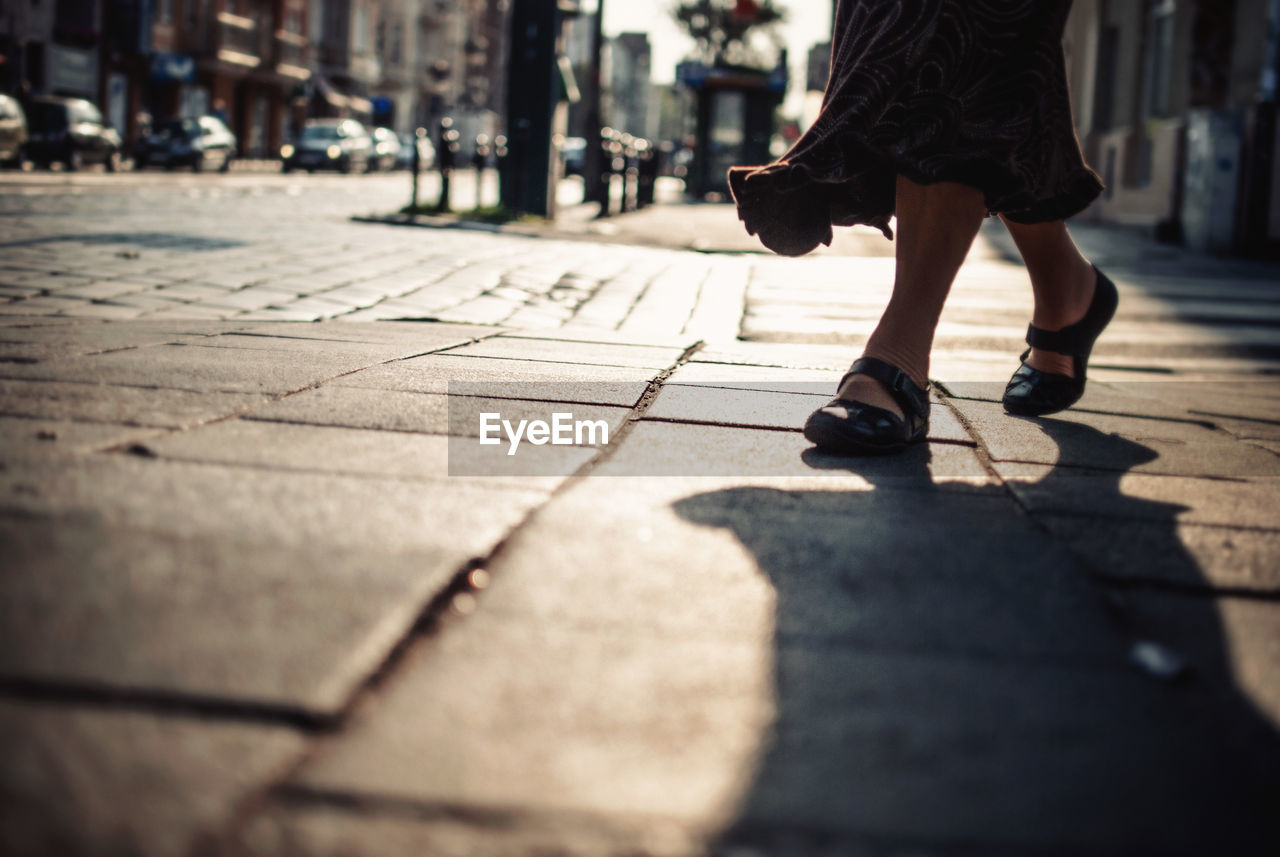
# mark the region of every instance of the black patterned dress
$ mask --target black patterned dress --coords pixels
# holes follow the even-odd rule
[[[890,238],[897,174],[922,184],[953,180],[982,190],[989,210],[1024,224],[1062,219],[1084,209],[1103,189],[1097,175],[1084,164],[1071,117],[1061,40],[1072,0],[840,0],[836,16],[831,72],[818,120],[779,161],[764,167],[733,167],[728,178],[742,220],[766,247],[784,255],[801,255],[832,239],[831,227],[865,224],[879,228]]]

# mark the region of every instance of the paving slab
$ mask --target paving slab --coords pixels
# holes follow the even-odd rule
[[[258,542],[288,547],[315,544],[354,547],[376,544],[389,552],[450,545],[467,554],[481,554],[546,495],[542,491],[462,485],[444,496],[437,486],[408,481],[171,462],[124,454],[98,454],[71,461],[57,460],[30,468],[13,466],[0,473],[0,507],[21,513],[52,515],[81,511],[102,522],[172,533],[237,538],[251,537]]]
[[[1172,520],[1148,521],[1041,514],[1036,519],[1102,576],[1116,581],[1170,585],[1204,591],[1219,590],[1272,593],[1280,592],[1280,532],[1178,523]]]
[[[143,328],[134,330],[129,323],[92,324],[82,321],[78,325],[45,329],[37,328],[5,328],[0,338],[0,360],[7,362],[14,360],[41,362],[103,352],[173,343],[202,341],[216,333],[181,333]]]
[[[598,857],[615,854],[644,854],[650,857],[705,857],[705,836],[692,835],[678,825],[647,818],[587,818],[580,814],[538,813],[511,809],[479,814],[476,819],[450,817],[447,811],[410,817],[397,813],[350,813],[327,806],[322,800],[311,804],[295,793],[287,804],[270,805],[239,832],[229,850],[234,857],[273,857],[284,853],[296,857],[373,857],[476,857],[526,857],[551,853],[560,857]]]
[[[147,439],[157,434],[158,430],[133,426],[5,416],[0,418],[0,464],[9,465],[32,459],[74,456],[83,453]]]
[[[163,458],[327,473],[455,482],[466,479],[455,474],[480,470],[478,461],[474,466],[454,460],[456,451],[447,436],[404,430],[371,430],[252,420],[226,420],[197,430],[169,435],[148,443],[149,449]],[[553,490],[567,477],[595,455],[591,449],[544,446],[527,449],[521,461],[536,455],[547,478],[524,478],[512,483],[522,489]],[[484,476],[521,474],[512,461],[512,472],[492,471],[486,459]]]
[[[905,491],[868,484],[854,488],[788,485],[788,481],[661,480],[687,484],[657,490],[638,479],[587,479],[560,495],[516,535],[490,570],[494,581],[483,597],[482,608],[521,621],[645,634],[661,639],[737,639],[776,636],[823,645],[854,644],[869,650],[950,652],[1003,661],[1099,660],[1122,663],[1125,649],[1100,608],[1102,603],[1068,553],[1045,538],[998,488],[960,492]],[[905,519],[937,522],[927,529],[901,527]],[[589,517],[595,539],[575,537]],[[1044,628],[1074,628],[1071,634],[1045,633]]]
[[[1259,775],[1252,755],[1275,759],[1275,732],[1258,728],[1257,713],[1240,697],[1225,699],[1196,687],[1173,688],[1132,669],[1088,669],[1057,665],[1009,665],[932,656],[900,657],[783,644],[777,656],[778,717],[738,822],[725,839],[772,853],[785,847],[788,832],[810,830],[817,839],[844,829],[885,845],[898,841],[902,853],[927,853],[963,842],[975,853],[1119,854],[1144,852],[1183,855],[1217,852],[1263,854],[1275,839],[1277,823],[1268,805],[1276,774]],[[1246,745],[1222,729],[1267,736],[1265,742]]]
[[[1220,693],[1241,695],[1258,710],[1261,720],[1256,726],[1270,725],[1271,739],[1263,732],[1240,736],[1241,743],[1268,747],[1274,744],[1274,724],[1280,721],[1280,602],[1249,597],[1212,597],[1197,593],[1131,590],[1122,595],[1126,621],[1137,635],[1166,647],[1184,662],[1192,681],[1220,684]]]
[[[893,655],[779,640],[774,646],[667,639],[661,653],[612,629],[587,632],[550,623],[495,621],[481,612],[431,647],[422,646],[405,659],[404,669],[360,715],[348,733],[326,742],[296,774],[295,786],[329,795],[378,796],[428,808],[447,803],[477,814],[511,808],[619,817],[640,814],[678,830],[756,845],[774,829],[846,834],[913,844],[988,843],[995,847],[1068,848],[1077,853],[1154,846],[1162,853],[1193,854],[1224,841],[1255,850],[1273,827],[1249,763],[1229,741],[1203,741],[1204,732],[1222,722],[1245,723],[1251,712],[1179,693],[1134,670],[1009,664],[934,655]]]
[[[538,400],[633,406],[647,389],[649,380],[658,373],[650,369],[488,358],[458,357],[446,353],[406,359],[376,366],[335,379],[329,386],[349,386],[375,389],[438,393],[448,393],[451,384],[508,386],[512,397]]]
[[[203,347],[244,350],[281,351],[303,354],[318,354],[326,357],[357,356],[374,363],[420,355],[432,349],[433,345],[399,337],[386,342],[343,341],[330,339],[317,339],[288,336],[271,336],[238,331],[205,338],[194,344]],[[446,347],[450,342],[467,341],[461,337],[450,337],[433,347]]]
[[[845,345],[738,342],[734,343],[717,343],[695,353],[690,362],[705,363],[730,364],[839,371],[846,371],[858,354],[855,348]]]
[[[767,428],[800,430],[811,412],[832,399],[831,384],[787,384],[785,392],[666,383],[655,400],[645,413],[647,419]],[[972,439],[954,414],[942,403],[934,399],[930,417],[929,440],[972,444]]]
[[[833,395],[842,372],[824,369],[800,369],[766,366],[756,366],[698,362],[694,361],[682,365],[668,378],[668,383],[783,392],[825,392],[829,395]]]
[[[535,809],[656,817],[658,823],[704,824],[727,820],[748,779],[762,733],[771,719],[769,647],[759,643],[669,639],[660,649],[626,635],[490,619],[482,612],[412,653],[376,703],[365,708],[347,733],[325,742],[292,779],[293,785],[330,792],[380,795],[432,804],[445,803],[480,809],[529,806]]]
[[[182,345],[161,345],[65,359],[29,365],[0,364],[0,375],[19,379],[99,383],[190,390],[200,392],[230,392],[280,394],[299,390],[336,376],[382,362],[396,353],[381,349],[370,355],[357,347],[338,353],[329,352],[326,343],[317,342],[314,349],[268,349]]]
[[[553,413],[570,408],[575,419],[607,422],[612,437],[631,413],[630,408],[579,403],[570,405],[529,400],[377,390],[358,387],[324,386],[287,397],[250,412],[249,418],[323,425],[479,437],[481,413],[498,413],[506,420],[550,420]],[[483,385],[482,389],[490,389],[495,385]],[[512,392],[522,385],[513,385]]]
[[[393,552],[373,548],[280,546],[244,538],[233,541],[203,534],[164,533],[123,525],[109,525],[87,513],[42,517],[0,517],[0,537],[14,566],[0,587],[6,614],[0,676],[67,687],[78,685],[183,698],[202,698],[327,716],[336,713],[411,625],[429,599],[467,559],[464,553],[446,546]]]
[[[1260,449],[1242,444],[1225,432],[1192,423],[1070,411],[1039,419],[1011,417],[996,403],[954,398],[950,403],[964,417],[976,437],[995,461],[1017,461],[1065,466],[1190,476],[1239,478],[1280,475],[1280,459]]]
[[[524,339],[544,340],[562,342],[577,342],[610,345],[626,345],[685,350],[696,344],[698,340],[693,336],[682,336],[661,335],[651,332],[641,333],[611,330],[607,328],[579,329],[569,328],[543,332],[532,330],[519,330],[518,335]]]
[[[503,333],[504,328],[438,323],[427,324],[396,322],[357,323],[340,320],[317,322],[264,322],[242,325],[241,334],[250,335],[343,341],[404,344],[411,343],[421,345],[424,351],[453,346]]]
[[[0,851],[13,857],[30,857],[122,854],[155,857],[189,853],[210,841],[228,824],[243,796],[277,778],[304,748],[302,736],[283,728],[102,709],[7,700],[0,703],[0,752],[6,761],[0,768]]]
[[[1260,441],[1272,448],[1280,442],[1280,422],[1261,419],[1240,419],[1218,414],[1212,414],[1205,417],[1213,422],[1216,426],[1242,440]]]
[[[85,349],[77,354],[166,343],[176,341],[183,337],[207,337],[239,329],[245,325],[232,322],[193,319],[177,320],[156,320],[140,319],[124,323],[75,318],[62,320],[57,324],[47,323],[58,320],[47,319],[38,324],[23,323],[4,327],[0,338],[7,342],[25,342]]]
[[[1164,382],[1153,381],[1109,382],[1089,380],[1084,396],[1068,413],[1086,411],[1182,421],[1192,423],[1211,424],[1211,420],[1191,412],[1189,399],[1167,398],[1160,393]],[[954,397],[997,403],[1001,402],[1008,379],[998,381],[956,381],[945,384],[947,392]]]
[[[9,380],[0,379],[0,414],[58,420],[71,420],[173,428],[185,427],[244,412],[269,400],[263,395],[246,393],[198,392],[168,389],[65,382]]]
[[[631,367],[655,370],[662,370],[672,367],[683,353],[682,349],[627,345],[613,345],[588,342],[527,339],[509,335],[504,335],[448,351],[451,355],[469,357],[490,357],[565,363]]]
[[[676,423],[642,419],[637,423],[620,449],[592,473],[599,476],[715,476],[844,477],[851,473],[902,487],[932,488],[935,484],[950,481],[993,481],[972,447],[946,443],[923,444],[901,455],[875,459],[862,459],[833,455],[819,451],[797,431],[756,429],[741,427]]]
[[[1276,502],[1280,502],[1280,479],[1268,476],[1249,479],[1206,479],[1066,468],[1011,462],[993,462],[992,467],[1018,499],[1032,512],[1081,515],[1109,519],[1113,518],[1280,530],[1280,520],[1275,511]]]
[[[407,631],[430,598],[472,557],[484,555],[547,494],[529,487],[453,483],[445,493],[439,484],[151,461],[81,462],[53,473],[48,465],[35,474],[12,467],[3,472],[4,552],[15,561],[2,583],[6,616],[3,673],[65,684],[81,682],[169,693],[231,697],[331,715]]]
[[[428,432],[434,427],[438,430],[448,430],[448,398],[442,395],[327,385],[307,390],[275,400],[250,411],[246,416],[253,419],[405,432]]]

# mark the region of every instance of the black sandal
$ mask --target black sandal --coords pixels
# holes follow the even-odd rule
[[[922,389],[902,370],[873,357],[862,357],[855,362],[836,387],[838,391],[851,375],[865,375],[883,384],[904,413],[905,419],[886,409],[860,402],[836,398],[810,415],[804,427],[804,437],[824,450],[849,455],[875,455],[901,452],[911,445],[924,441],[928,432],[929,400],[927,389]]]
[[[1113,317],[1118,303],[1118,295],[1114,283],[1095,267],[1097,278],[1094,295],[1085,316],[1079,321],[1058,331],[1048,331],[1029,324],[1026,341],[1032,348],[1073,356],[1074,362],[1074,376],[1038,370],[1026,364],[1031,348],[1024,351],[1020,358],[1023,363],[1010,379],[1003,397],[1004,408],[1007,413],[1024,416],[1040,416],[1059,412],[1076,403],[1084,394],[1088,359],[1097,338]]]

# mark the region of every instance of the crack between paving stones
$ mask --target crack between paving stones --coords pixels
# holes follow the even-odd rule
[[[23,702],[41,702],[73,707],[120,711],[224,722],[228,721],[266,726],[286,726],[309,734],[325,732],[339,722],[330,715],[318,713],[301,706],[239,698],[223,698],[179,691],[115,686],[78,680],[71,682],[37,678],[0,677],[0,697]]]
[[[609,447],[585,463],[546,496],[545,500],[530,510],[501,537],[486,554],[468,559],[427,603],[409,629],[391,648],[385,657],[351,693],[346,702],[325,723],[326,728],[336,731],[351,718],[360,705],[388,680],[411,646],[444,632],[449,625],[466,620],[466,615],[452,616],[448,612],[458,596],[465,594],[475,595],[483,590],[472,585],[472,572],[486,569],[499,559],[515,537],[561,494],[580,482],[621,444],[656,398],[664,381],[689,360],[705,343],[698,341],[684,350],[672,365],[654,375]],[[292,764],[286,766],[275,784],[247,796],[239,803],[221,832],[224,836],[233,837],[281,790],[301,793],[308,791],[287,785],[290,778],[308,762],[318,748],[314,744],[301,751]],[[346,802],[358,802],[361,798],[343,793],[333,793]]]
[[[687,330],[694,317],[705,292],[707,283],[712,279],[714,272],[714,267],[708,266],[698,283],[695,295],[693,300],[690,304],[689,311],[682,320],[680,330],[682,334]],[[742,329],[739,324],[739,331]]]
[[[984,470],[997,482],[1003,493],[1031,526],[1040,533],[1045,542],[1062,548],[1073,563],[1084,572],[1090,591],[1096,596],[1098,605],[1104,617],[1109,620],[1121,640],[1131,644],[1141,638],[1135,631],[1133,618],[1126,604],[1118,603],[1115,589],[1108,585],[1104,572],[1092,561],[1071,549],[1070,545],[1059,538],[1038,518],[1012,488],[1007,480],[1001,477],[994,467],[994,458],[971,423],[959,409],[949,404],[949,396],[942,398],[943,402],[975,441],[975,452]]]
[[[263,396],[266,401],[251,405],[252,410],[281,401],[287,398],[318,389],[338,379],[370,369],[404,360],[440,353],[448,349],[430,351],[389,359],[353,369],[316,382],[305,387],[283,393],[258,392],[239,390],[194,390],[183,388],[137,385],[113,384],[104,386],[117,386],[137,389],[170,390],[201,395],[209,393]],[[244,417],[245,411],[238,411],[180,427],[158,427],[169,435]],[[144,445],[130,442],[103,446],[97,452],[141,454],[137,447],[141,447],[150,452]],[[462,347],[481,342],[498,334],[476,337],[455,347]],[[284,420],[255,419],[255,421],[274,422],[291,422]],[[5,379],[0,375],[0,380],[52,380],[48,379]],[[310,423],[297,423],[305,425],[317,425]],[[82,382],[60,382],[65,383],[86,383]],[[323,342],[326,340],[312,340],[316,342]]]
[[[1143,638],[1136,628],[1130,605],[1116,597],[1124,592],[1141,589],[1163,591],[1181,595],[1208,598],[1229,597],[1238,599],[1268,602],[1280,601],[1280,592],[1252,590],[1238,587],[1220,588],[1140,577],[1120,577],[1108,572],[1087,557],[1077,552],[1052,532],[994,469],[995,461],[970,423],[958,409],[948,405],[962,425],[977,440],[976,451],[983,466],[998,483],[1025,517],[1049,542],[1059,545],[1085,573],[1093,591],[1098,595],[1103,614],[1110,619],[1119,634],[1130,644]],[[1211,529],[1253,531],[1253,528],[1186,524]],[[1224,477],[1223,481],[1241,481]]]

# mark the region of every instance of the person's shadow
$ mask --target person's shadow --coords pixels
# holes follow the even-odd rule
[[[696,495],[676,503],[677,514],[696,524],[730,529],[754,556],[776,590],[775,723],[735,821],[722,833],[712,853],[951,854],[1103,854],[1280,855],[1280,737],[1236,686],[1214,599],[1111,587],[1001,488],[934,484],[928,471],[925,448],[892,460],[837,459],[806,452],[811,467],[843,467],[869,479],[872,490],[853,492],[736,488]],[[1112,518],[1141,519],[1158,534],[1160,563],[1182,563],[1176,574],[1199,574],[1175,533],[1179,506],[1126,497],[1119,489],[1125,470],[1157,457],[1148,447],[1077,424],[1040,420],[1066,461],[1084,452],[1122,466],[1105,474],[1055,466],[1036,488],[1084,491]]]

